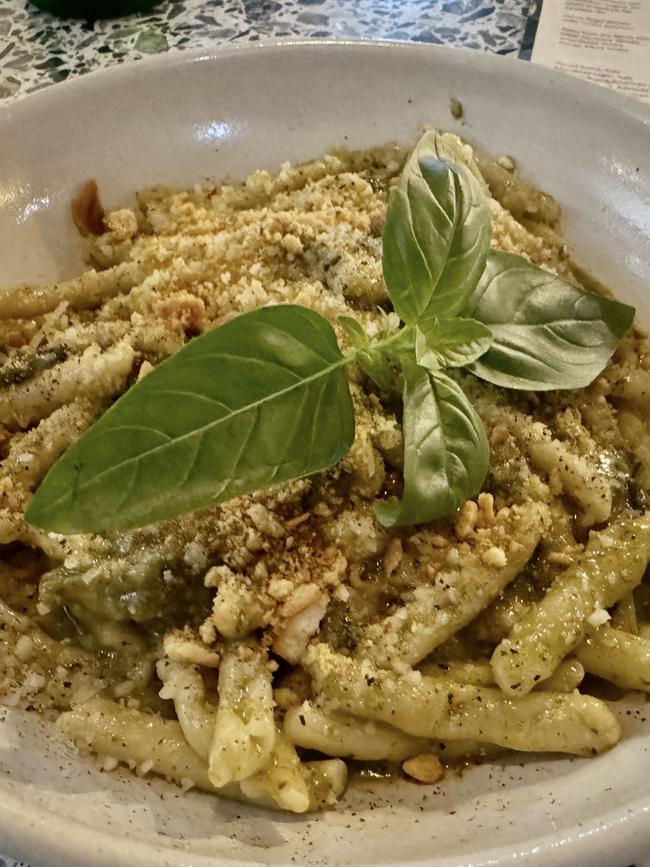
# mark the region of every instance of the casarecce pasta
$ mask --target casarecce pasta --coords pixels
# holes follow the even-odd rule
[[[302,166],[255,172],[241,185],[213,184],[184,191],[153,189],[139,194],[136,207],[107,214],[103,233],[90,241],[95,268],[70,281],[37,288],[23,287],[0,296],[2,461],[0,467],[0,700],[56,717],[59,732],[110,768],[122,762],[141,774],[155,772],[180,785],[260,806],[300,813],[330,807],[344,794],[349,762],[380,762],[426,781],[413,770],[453,763],[497,758],[507,750],[593,755],[613,747],[621,735],[614,706],[590,692],[599,677],[622,689],[650,692],[650,424],[648,412],[650,356],[639,329],[628,332],[605,371],[588,387],[576,392],[508,392],[459,373],[489,435],[492,465],[482,491],[451,516],[426,525],[389,530],[376,521],[371,502],[380,493],[400,491],[403,445],[398,404],[356,367],[349,374],[357,424],[353,446],[335,469],[178,518],[128,532],[64,537],[28,526],[22,515],[34,491],[58,456],[126,389],[195,335],[258,307],[286,302],[310,307],[328,318],[345,347],[338,316],[354,317],[371,337],[389,337],[399,328],[381,277],[381,234],[388,191],[397,179],[406,153],[394,146],[363,152],[337,151]],[[521,255],[572,283],[581,279],[565,253],[555,203],[508,170],[460,145],[463,160],[491,199],[493,248]]]

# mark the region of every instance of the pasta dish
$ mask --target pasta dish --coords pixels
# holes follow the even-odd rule
[[[74,279],[43,287],[21,287],[0,296],[0,429],[3,437],[0,470],[0,701],[51,717],[64,736],[110,771],[119,766],[252,804],[300,813],[332,806],[344,794],[349,769],[375,763],[420,784],[437,783],[450,765],[497,758],[509,750],[590,757],[614,747],[621,736],[615,701],[621,690],[650,692],[650,355],[640,326],[568,257],[554,200],[520,179],[512,158],[489,159],[450,134],[437,134],[414,157],[398,146],[334,152],[302,165],[255,171],[243,182],[141,191],[134,206],[104,214],[90,186],[74,208],[88,239],[92,267]],[[540,312],[548,300],[568,311],[560,326]],[[209,377],[198,350],[214,335]],[[285,379],[269,403],[268,371]],[[201,450],[228,423],[228,438]],[[445,236],[444,266],[432,277]],[[289,400],[300,370],[301,397]],[[129,477],[115,469],[139,461]],[[484,244],[480,268],[472,256]]]

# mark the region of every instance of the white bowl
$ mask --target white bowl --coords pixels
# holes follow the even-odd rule
[[[574,256],[622,298],[637,305],[647,323],[650,319],[650,115],[643,105],[531,65],[482,54],[417,45],[314,42],[310,41],[174,55],[113,69],[52,88],[0,110],[0,285],[70,276],[82,266],[81,247],[67,213],[72,191],[81,180],[95,176],[109,208],[125,204],[136,189],[152,183],[189,184],[207,177],[240,177],[250,169],[317,156],[332,145],[367,146],[393,140],[410,143],[424,124],[455,130],[495,154],[512,154],[528,177],[558,198],[563,207],[566,235]],[[102,774],[57,739],[52,728],[33,715],[9,710],[0,724],[0,847],[38,867],[264,865],[297,863],[319,865],[389,865],[417,862],[433,867],[524,864],[619,867],[650,862],[649,723],[639,701],[618,703],[624,730],[622,745],[595,760],[509,759],[505,766],[483,765],[432,789],[393,783],[353,787],[338,811],[307,818],[264,813],[197,793],[183,795],[162,781],[148,782],[120,774]],[[464,121],[453,120],[449,105],[451,95],[463,102]]]

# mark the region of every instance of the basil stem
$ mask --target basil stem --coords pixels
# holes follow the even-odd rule
[[[355,360],[366,374],[384,391],[392,391],[396,381],[396,371],[390,355],[379,341],[372,342],[358,321],[352,317],[342,316],[337,320],[348,336],[356,352]],[[389,337],[384,343],[394,339]]]

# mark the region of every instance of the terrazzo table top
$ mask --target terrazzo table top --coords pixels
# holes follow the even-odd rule
[[[59,20],[22,0],[0,0],[0,103],[88,71],[174,49],[212,47],[218,42],[255,41],[267,37],[326,37],[392,39],[455,45],[503,53],[518,52],[521,47],[530,0],[221,0],[167,0],[148,13],[107,21]]]
[[[107,21],[83,21],[61,20],[40,11],[24,0],[0,0],[0,105],[47,86],[93,70],[175,49],[211,47],[220,42],[255,41],[267,37],[326,37],[406,40],[460,46],[506,54],[521,51],[530,0],[224,0],[167,0],[148,13]],[[0,867],[27,867],[6,856],[0,855]]]

